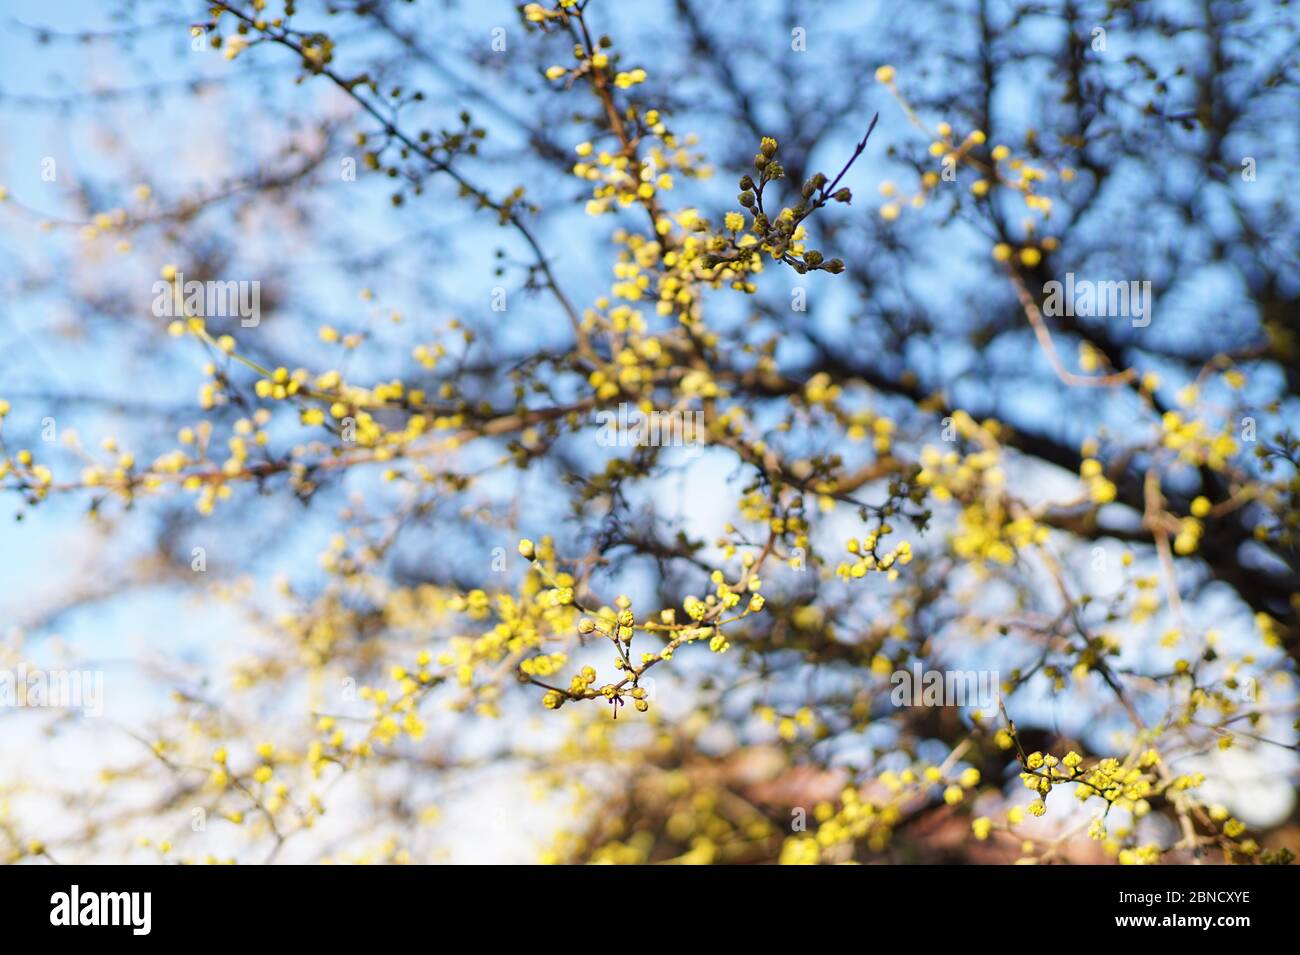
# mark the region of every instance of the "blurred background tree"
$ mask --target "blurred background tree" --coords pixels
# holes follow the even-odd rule
[[[105,717],[7,707],[0,852],[15,860],[209,860],[733,862],[1286,861],[1296,845],[1297,477],[1298,300],[1296,16],[1289,2],[994,2],[718,4],[358,2],[169,4],[139,0],[13,11],[4,37],[0,483],[6,512],[4,663],[105,672]],[[902,676],[991,677],[1001,701],[899,706]],[[1057,307],[1051,282],[1104,291],[1093,307]],[[190,298],[190,281],[246,296]]]

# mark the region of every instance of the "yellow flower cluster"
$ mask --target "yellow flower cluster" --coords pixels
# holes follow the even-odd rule
[[[918,801],[937,799],[950,806],[960,805],[981,780],[977,769],[969,767],[956,774],[944,767],[932,765],[906,769],[900,772],[886,771],[864,786],[844,788],[836,805],[825,801],[813,807],[812,817],[818,824],[815,832],[791,835],[784,841],[779,860],[782,865],[850,861],[861,845],[870,853],[882,853],[889,845],[895,828],[908,810],[914,810]]]
[[[956,181],[958,166],[968,166],[979,175],[969,186],[969,191],[976,201],[988,201],[997,187],[1011,190],[1019,195],[1027,210],[1045,221],[1051,217],[1053,200],[1039,191],[1052,174],[1052,170],[1014,154],[1011,148],[1001,143],[986,149],[987,136],[977,128],[958,140],[950,123],[940,122],[931,130],[904,97],[897,84],[897,72],[893,66],[885,65],[876,70],[875,77],[890,93],[911,122],[925,133],[930,140],[927,151],[930,158],[940,161],[940,169],[922,172],[917,192],[903,196],[892,182],[882,182],[879,192],[886,201],[878,210],[885,221],[897,220],[905,206],[921,209],[944,181]],[[1024,220],[1025,243],[1018,251],[1006,243],[997,243],[993,250],[994,259],[1001,262],[1010,261],[1014,255],[1022,265],[1032,268],[1042,262],[1042,252],[1056,249],[1058,240],[1049,236],[1035,241],[1036,220],[1031,217]],[[1069,184],[1077,177],[1073,168],[1063,166],[1054,172],[1061,185]],[[1026,152],[1039,152],[1031,135],[1026,144]]]

